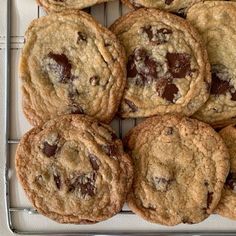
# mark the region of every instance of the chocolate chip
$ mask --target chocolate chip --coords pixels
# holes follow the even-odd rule
[[[56,174],[53,175],[55,184],[58,190],[62,189],[61,188],[61,179],[59,175],[58,174],[54,175]]]
[[[131,112],[136,112],[138,109],[138,107],[131,101],[127,99],[124,99],[124,102],[128,105],[131,110]]]
[[[109,41],[106,41],[104,44],[105,47],[109,47],[113,44]]]
[[[117,149],[115,145],[113,144],[104,144],[106,145],[101,145],[103,151],[109,156],[115,156],[117,153]]]
[[[209,209],[211,202],[212,204],[213,196],[213,192],[208,192],[207,199],[207,209]]]
[[[170,185],[171,180],[160,177],[153,177],[153,181],[154,185],[157,190],[162,192],[167,191],[168,187],[169,183]]]
[[[169,5],[175,0],[165,0],[165,4]]]
[[[55,155],[58,147],[55,143],[55,145],[50,145],[46,140],[43,144],[43,148],[42,152],[48,157],[51,157]]]
[[[227,187],[228,187],[235,192],[236,192],[236,173],[230,172],[228,175],[227,180],[226,178],[226,183],[225,183]]]
[[[223,65],[217,64],[213,65],[212,66],[212,81],[211,90],[211,94],[216,95],[226,94],[228,91],[231,95],[231,100],[236,101],[236,92],[233,86],[231,84],[230,86],[230,81],[232,78],[232,77],[229,73],[227,68]]]
[[[91,162],[92,168],[96,171],[100,170],[99,169],[99,164],[97,156],[96,156],[93,154],[89,154],[90,164]]]
[[[172,33],[173,33],[172,30],[166,28],[156,29],[156,28],[149,25],[149,26],[142,27],[142,31],[147,34],[148,37],[150,42],[157,44],[157,45],[165,43],[169,41],[169,38]]]
[[[79,194],[84,198],[87,196],[89,196],[91,197],[95,195],[96,189],[95,185],[96,179],[96,174],[92,172],[88,174],[82,174],[77,176],[70,180],[69,181],[70,183],[68,187],[68,191],[71,192],[78,190]]]
[[[113,141],[117,140],[118,137],[117,136],[115,133],[111,132],[111,141]]]
[[[48,55],[49,58],[53,59],[56,63],[57,64],[50,64],[49,67],[54,73],[58,75],[59,79],[59,80],[61,83],[65,83],[69,82],[72,78],[71,72],[72,66],[70,62],[65,54],[55,54],[51,52]]]
[[[182,219],[182,223],[185,224],[195,224],[187,217],[183,217]]]
[[[191,71],[191,67],[190,60],[191,56],[189,54],[185,53],[167,53],[166,56],[168,65],[170,72],[174,78],[183,78],[187,75],[189,75]]]
[[[99,82],[100,80],[98,76],[92,76],[89,80],[91,85],[94,86],[99,85]]]
[[[87,35],[86,34],[82,32],[78,32],[77,35],[77,43],[78,43],[82,41],[88,42],[87,41]]]
[[[72,106],[71,109],[71,114],[84,114],[84,112],[83,108],[76,104],[77,105]]]
[[[175,14],[180,17],[185,18],[186,18],[186,13],[187,9],[186,8],[182,8],[178,10]]]
[[[159,96],[163,98],[172,103],[174,103],[175,98],[179,91],[179,90],[175,84],[173,84],[171,79],[163,79],[165,78],[158,80],[156,86],[156,90]]]
[[[173,127],[166,127],[165,130],[165,135],[172,135],[174,131]]]

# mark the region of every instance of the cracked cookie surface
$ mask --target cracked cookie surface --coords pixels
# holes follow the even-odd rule
[[[185,15],[186,12],[188,8],[195,4],[199,2],[204,2],[201,0],[122,0],[125,4],[134,9],[142,8],[143,7],[150,8],[154,8],[161,9],[172,12],[178,13],[181,15]]]
[[[212,125],[216,127],[220,127],[232,123],[236,123],[236,61],[234,60],[236,53],[236,27],[235,29],[236,21],[236,3],[234,2],[216,1],[218,2],[208,2],[197,4],[190,8],[187,14],[187,18],[200,33],[206,45],[210,62],[212,67],[212,85],[209,99],[196,113],[194,117]]]
[[[134,164],[134,178],[132,187],[127,199],[129,207],[136,213],[145,219],[151,222],[167,225],[176,225],[180,223],[187,223],[191,224],[201,222],[211,214],[220,200],[222,190],[229,168],[229,156],[228,151],[221,137],[208,125],[197,120],[176,116],[166,115],[147,119],[131,130],[124,139],[124,145]]]
[[[15,162],[16,166],[17,176],[33,206],[42,214],[52,219],[61,223],[94,223],[108,219],[120,211],[124,203],[132,181],[133,171],[131,161],[128,155],[124,153],[122,142],[115,135],[110,127],[83,115],[66,115],[59,118],[49,121],[42,126],[36,127],[31,130],[23,136],[17,149]]]
[[[46,12],[61,12],[67,10],[76,10],[85,8],[93,6],[93,5],[105,2],[112,1],[110,0],[36,0],[38,4],[44,8]]]
[[[236,220],[236,127],[234,126],[228,126],[220,131],[219,133],[223,139],[229,151],[230,157],[230,171],[225,183],[220,202],[215,211],[215,213],[228,218]]]
[[[189,116],[198,110],[208,98],[211,80],[210,73],[210,67],[208,62],[207,53],[197,33],[187,22],[187,21],[169,13],[163,12],[153,9],[140,9],[124,16],[117,20],[110,28],[117,36],[120,40],[126,51],[127,61],[127,81],[125,90],[119,113],[123,118],[132,117],[146,117],[158,114],[175,113],[180,113]]]
[[[95,22],[93,18],[84,12],[76,11],[66,11],[66,12],[52,14],[33,21],[26,32],[25,39],[25,44],[22,51],[20,59],[19,72],[22,82],[23,100],[23,110],[27,118],[32,125],[38,125],[57,116],[65,114],[85,114],[96,118],[103,122],[108,123],[112,120],[118,108],[123,92],[126,80],[125,61],[125,54],[122,47],[116,38],[111,32]]]

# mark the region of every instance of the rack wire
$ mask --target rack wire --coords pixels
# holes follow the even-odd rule
[[[80,230],[76,231],[64,230],[59,231],[57,230],[51,231],[43,230],[37,231],[17,229],[13,221],[13,217],[15,213],[25,214],[32,215],[38,215],[38,212],[34,208],[28,207],[13,207],[11,204],[11,199],[10,180],[12,173],[10,157],[10,146],[19,144],[19,139],[10,139],[10,105],[11,107],[10,100],[11,94],[10,90],[11,84],[11,35],[12,0],[6,0],[5,2],[7,6],[6,23],[5,51],[5,76],[4,85],[5,91],[4,100],[5,98],[4,107],[4,145],[5,167],[5,200],[7,220],[8,227],[11,232],[16,234],[23,235],[46,235],[63,236],[86,235],[154,235],[175,235],[179,236],[190,235],[236,235],[236,232],[232,232],[222,233],[214,231],[206,232],[201,230],[195,231],[178,231],[178,232],[169,230],[163,231],[148,231],[142,232],[135,230],[129,231],[125,231],[121,229],[117,231],[106,230],[94,231],[94,229],[90,231],[86,231]],[[105,26],[109,25],[108,24],[108,16],[107,3],[104,3],[104,17],[103,21]],[[121,138],[123,134],[123,128],[122,126],[123,122],[120,118],[118,121],[118,134]],[[132,215],[133,213],[129,210],[123,210],[118,214],[123,215]],[[121,0],[119,3],[119,16],[123,15],[123,10]],[[37,17],[40,17],[40,8],[38,7],[37,13]],[[137,120],[133,118],[133,126],[137,125]],[[89,13],[91,13],[91,7],[84,10]]]

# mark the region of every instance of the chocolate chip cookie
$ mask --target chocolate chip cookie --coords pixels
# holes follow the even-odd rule
[[[236,2],[231,2],[218,1],[216,2],[208,2],[197,4],[190,8],[187,14],[187,19],[197,28],[206,44],[210,61],[212,68],[212,85],[209,99],[194,116],[195,117],[216,127],[224,126],[228,124],[236,122],[236,61],[234,60],[236,53],[236,29],[235,27],[236,23]]]
[[[23,110],[30,123],[34,125],[38,125],[54,117],[65,114],[85,114],[96,118],[105,123],[109,123],[117,111],[122,96],[126,81],[125,58],[125,52],[115,36],[108,30],[100,25],[89,15],[83,12],[75,11],[68,11],[61,13],[55,13],[33,21],[26,32],[25,42],[20,59],[19,73],[22,80],[23,96]]]
[[[23,136],[17,149],[15,162],[18,178],[34,207],[42,214],[52,219],[61,223],[95,223],[107,219],[120,211],[124,203],[132,181],[132,167],[130,158],[124,153],[122,143],[108,126],[82,115],[67,115],[49,121],[42,126],[35,127]]]
[[[219,132],[225,143],[228,148],[230,156],[230,171],[225,183],[225,184],[220,202],[215,211],[216,213],[229,218],[236,220],[236,127],[234,126],[228,126]]]
[[[70,10],[81,9],[92,6],[93,5],[105,2],[112,1],[110,0],[36,0],[39,5],[43,7],[46,12],[61,12],[66,10]]]
[[[137,9],[142,7],[153,8],[163,9],[164,10],[177,13],[182,15],[186,15],[185,14],[188,8],[195,4],[199,2],[203,2],[203,0],[122,0],[125,4],[134,9]]]
[[[192,27],[188,24],[186,20],[171,14],[153,9],[140,9],[124,16],[119,19],[111,26],[111,30],[116,34],[125,48],[127,56],[127,82],[122,103],[119,111],[122,117],[146,117],[158,114],[175,113],[180,113],[189,116],[198,110],[208,98],[211,80],[210,73],[210,67],[208,62],[207,53],[198,35]]]
[[[229,165],[229,156],[228,151],[221,137],[208,125],[197,120],[178,116],[165,115],[147,119],[130,131],[124,140],[124,144],[134,163],[134,179],[131,191],[128,195],[128,205],[133,211],[145,219],[151,222],[167,225],[176,225],[180,223],[186,223],[191,224],[201,222],[211,214],[219,202],[226,177],[228,173]]]

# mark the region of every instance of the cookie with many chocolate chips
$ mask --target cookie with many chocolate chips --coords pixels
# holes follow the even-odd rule
[[[203,2],[203,0],[122,0],[124,3],[133,9],[136,9],[144,7],[149,8],[154,8],[161,9],[179,14],[184,16],[188,8],[195,4],[199,2]]]
[[[228,148],[230,156],[230,171],[225,183],[220,202],[215,211],[216,213],[228,218],[230,218],[236,220],[236,127],[231,125],[221,130],[219,133],[223,139],[225,143]]]
[[[67,10],[76,10],[81,9],[92,6],[93,5],[105,2],[112,1],[110,0],[36,0],[39,5],[43,7],[46,12],[61,12]]]
[[[121,140],[117,139],[111,128],[92,119],[82,115],[66,115],[59,118],[49,121],[43,125],[34,128],[24,135],[19,144],[16,153],[16,169],[18,178],[31,202],[38,212],[52,219],[61,223],[94,223],[108,219],[120,211],[126,199],[126,195],[130,188],[133,172],[131,161],[128,155],[124,153]]]
[[[108,30],[100,25],[89,15],[83,12],[75,11],[67,11],[65,12],[52,14],[33,21],[26,32],[25,41],[20,60],[19,73],[22,80],[23,100],[23,110],[30,123],[34,125],[38,125],[54,117],[65,114],[85,114],[96,118],[103,122],[108,123],[111,121],[118,109],[125,85],[126,80],[125,59],[125,52],[115,36]]]
[[[209,99],[194,116],[194,117],[210,124],[216,127],[220,127],[232,123],[236,122],[236,63],[235,59],[236,51],[236,38],[233,36],[236,35],[236,28],[234,27],[236,24],[236,3],[222,1],[208,2],[197,4],[188,10],[187,18],[198,30],[206,44],[209,58],[212,68],[212,85]]]
[[[119,111],[122,117],[146,117],[158,114],[174,113],[178,113],[190,116],[200,108],[208,98],[211,81],[210,70],[206,51],[199,36],[186,20],[171,14],[153,9],[140,9],[124,16],[119,19],[111,26],[111,30],[116,34],[125,48],[127,55],[127,82],[122,103]]]
[[[124,143],[128,153],[133,158],[134,168],[134,179],[132,187],[127,199],[129,207],[136,213],[145,219],[151,222],[167,225],[176,225],[180,223],[186,223],[191,224],[200,222],[207,218],[213,211],[217,205],[221,196],[221,192],[229,170],[229,156],[228,151],[221,137],[208,125],[197,120],[178,116],[165,115],[147,119],[131,130],[125,138]]]

